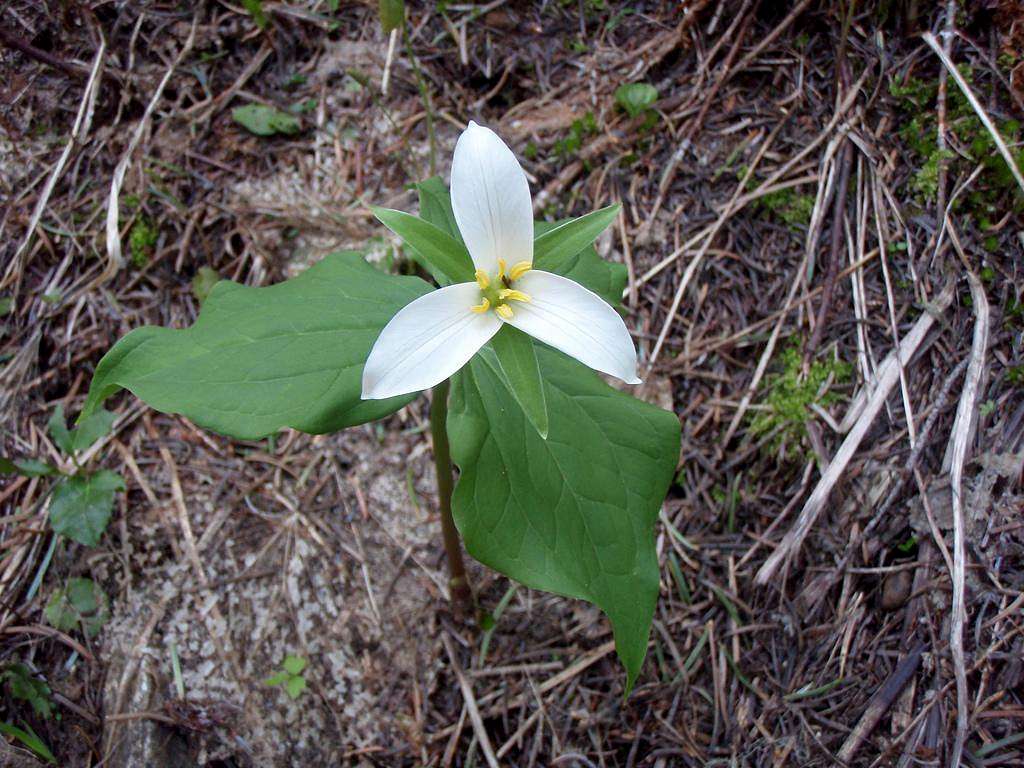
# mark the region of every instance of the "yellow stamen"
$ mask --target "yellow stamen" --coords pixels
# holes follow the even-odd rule
[[[506,269],[507,265],[505,260],[499,257],[498,262],[498,276],[499,280],[505,276]]]
[[[528,261],[522,261],[514,264],[509,273],[510,280],[515,281],[528,271],[532,269],[532,263]]]
[[[488,288],[490,284],[490,279],[487,273],[484,270],[478,269],[475,272],[475,279],[479,287],[483,290]]]
[[[495,308],[495,312],[502,318],[506,320],[513,318],[513,312],[511,308],[506,304],[501,304]]]
[[[503,289],[498,291],[498,298],[504,300],[509,299],[514,301],[529,302],[531,301],[531,297],[527,294],[521,291],[512,289]]]
[[[483,313],[487,311],[490,307],[490,301],[484,296],[480,305],[474,305],[470,307],[471,311],[475,313]]]

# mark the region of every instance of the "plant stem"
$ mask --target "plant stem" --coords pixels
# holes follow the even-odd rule
[[[464,565],[459,534],[452,517],[451,500],[453,489],[453,472],[446,426],[447,422],[447,402],[450,386],[450,381],[446,380],[433,388],[430,412],[431,431],[440,507],[442,532],[449,572],[449,586],[451,602],[458,608],[467,608],[471,606],[472,596]]]

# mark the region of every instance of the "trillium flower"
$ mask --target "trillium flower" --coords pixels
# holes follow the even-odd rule
[[[593,368],[632,384],[638,384],[636,351],[621,316],[599,296],[569,278],[533,268],[533,221],[531,196],[527,177],[509,147],[491,130],[471,122],[456,144],[451,175],[451,197],[455,220],[475,267],[475,281],[442,287],[408,304],[389,321],[376,341],[365,364],[362,381],[362,399],[383,399],[428,389],[460,370],[506,323]]]

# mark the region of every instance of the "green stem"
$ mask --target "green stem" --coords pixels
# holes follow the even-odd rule
[[[459,608],[471,607],[472,596],[463,561],[460,537],[452,516],[451,503],[453,488],[453,470],[446,426],[447,422],[447,401],[450,387],[449,380],[444,381],[433,388],[430,412],[431,431],[440,507],[442,532],[449,572],[449,586],[452,603]]]

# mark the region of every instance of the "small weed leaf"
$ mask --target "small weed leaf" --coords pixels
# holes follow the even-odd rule
[[[277,134],[291,135],[297,133],[301,127],[301,121],[295,116],[266,105],[258,104],[252,104],[236,108],[232,111],[232,119],[254,134],[261,136],[271,136]]]
[[[80,628],[89,639],[99,634],[109,617],[108,600],[106,595],[92,580],[84,578],[73,578],[68,582],[67,586],[53,593],[44,610],[44,614],[48,622],[57,629],[66,632]]]
[[[64,479],[55,489],[50,504],[50,519],[53,530],[73,540],[88,546],[96,546],[107,526],[110,516],[115,492],[125,490],[124,480],[115,473],[104,470],[91,475],[80,475]]]
[[[658,97],[657,88],[647,83],[632,83],[619,86],[615,92],[616,103],[631,117],[637,117],[654,104]]]
[[[52,716],[54,707],[49,686],[43,680],[36,678],[28,667],[20,663],[12,663],[0,673],[0,679],[6,683],[8,690],[13,698],[26,701],[30,704],[37,715],[46,719]]]

